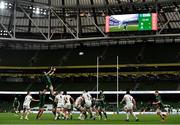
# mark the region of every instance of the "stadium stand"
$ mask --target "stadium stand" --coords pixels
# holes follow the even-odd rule
[[[149,44],[121,45],[106,46],[94,47],[84,47],[81,49],[82,47],[76,48],[72,48],[53,50],[18,50],[2,49],[0,53],[1,62],[0,62],[2,66],[53,66],[51,65],[57,66],[61,65],[65,66],[82,65],[96,65],[96,59],[98,55],[100,58],[100,63],[101,65],[105,65],[116,64],[116,56],[119,56],[119,63],[122,64],[128,64],[147,63],[145,64],[152,63],[175,63],[179,62],[178,55],[180,51],[180,47],[179,43],[169,44],[159,44],[147,43]],[[84,55],[79,55],[79,52],[84,52]],[[156,52],[157,53],[153,53],[152,50]],[[142,48],[144,48],[142,53]]]

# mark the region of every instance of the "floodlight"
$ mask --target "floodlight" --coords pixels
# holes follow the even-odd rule
[[[5,4],[2,0],[0,3],[0,9],[4,9],[5,8]]]
[[[84,52],[79,52],[80,57],[81,56],[84,55]]]
[[[40,14],[40,9],[38,8],[36,8],[35,14]]]

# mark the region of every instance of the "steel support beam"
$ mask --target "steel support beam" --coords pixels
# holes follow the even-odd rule
[[[13,37],[6,27],[4,25],[2,22],[2,18],[0,24],[2,26],[5,31],[7,31],[8,34],[12,39]]]
[[[51,32],[51,9],[50,8],[51,4],[51,0],[48,0],[49,7],[48,10],[48,40],[50,40]]]
[[[159,31],[158,34],[162,34],[160,33],[165,29],[166,25],[168,25],[170,21],[170,19],[168,20],[167,21]]]
[[[82,9],[86,9],[84,8],[89,9],[90,7],[94,7],[98,9],[98,8],[102,8],[106,9],[106,6],[104,5],[97,5],[91,6],[87,5],[83,5],[76,7],[78,6],[65,6],[61,5],[55,6],[56,5],[51,5],[51,8],[57,9],[61,8],[72,9],[78,9],[76,8]],[[24,4],[30,5],[37,6],[45,8],[47,8],[48,10],[49,6],[49,5],[45,3],[35,2],[33,3],[29,1],[25,0],[20,0],[18,1]],[[154,1],[152,0],[153,1],[141,2],[134,2],[133,4],[138,6],[140,5],[142,6],[146,4],[150,5],[154,5]],[[176,2],[176,3],[180,3],[180,1],[178,0],[167,0],[169,1],[163,0],[165,1],[157,1],[157,3],[164,4],[168,3],[167,2],[171,3]],[[111,6],[114,7],[119,7],[117,6],[122,5],[125,6],[125,4],[128,8],[129,2],[122,2],[122,4],[114,5]],[[6,0],[7,2],[10,1],[8,2],[13,2],[16,0]]]
[[[6,42],[10,41],[24,43],[47,43],[47,44],[51,43],[68,44],[83,42],[90,42],[94,41],[99,42],[106,40],[118,40],[118,42],[122,42],[121,41],[124,43],[127,39],[131,41],[126,42],[129,43],[134,43],[136,42],[131,40],[139,39],[153,39],[158,38],[158,39],[167,37],[168,38],[178,38],[179,40],[179,41],[176,42],[180,42],[180,35],[180,34],[158,34],[156,35],[146,35],[132,36],[128,36],[112,37],[97,37],[87,38],[71,39],[66,39],[50,40],[45,40],[31,39],[27,39],[13,38],[15,37],[10,38],[6,38],[0,37],[0,41],[8,41]]]
[[[94,25],[101,33],[105,38],[106,36],[106,35],[96,24],[89,16],[89,15],[86,14],[86,16]]]
[[[170,21],[165,14],[166,13],[161,13],[164,18],[166,22],[170,22]],[[171,29],[171,27],[169,23],[165,24],[168,25],[168,28]]]
[[[76,27],[77,32],[76,33],[76,37],[79,38],[80,28],[81,21],[80,14],[80,9],[77,9],[76,23],[77,26]],[[76,6],[79,6],[79,0],[76,0]]]
[[[94,21],[95,24],[98,25],[97,17],[96,13],[95,8],[92,8]],[[93,4],[94,6],[94,1],[92,0],[90,0],[92,6]],[[98,28],[96,28],[96,29],[98,33]]]
[[[14,11],[15,3],[13,5],[13,9],[11,10],[10,11],[11,14],[9,18],[8,30],[9,32],[12,28],[13,21],[14,17],[13,19],[14,15]]]
[[[58,15],[51,7],[52,14],[53,12],[54,14],[59,20],[67,29],[68,31],[69,29],[69,31],[74,38],[77,38],[72,31],[66,24]]]
[[[29,19],[28,31],[30,34],[32,26],[32,21]],[[31,9],[30,18],[32,18],[33,13],[33,9],[32,11]],[[31,0],[32,4],[34,1],[35,0]],[[30,6],[33,8],[33,5]]]
[[[14,18],[13,27],[14,25],[13,30],[13,35],[15,39],[16,36],[16,22],[17,22],[16,18],[16,14],[17,4],[17,0],[15,0],[14,5],[14,12],[13,10],[14,14]]]
[[[62,15],[63,13],[62,17],[62,21],[65,22],[66,18],[65,8],[62,8]],[[62,0],[62,6],[65,6],[65,0]],[[63,29],[65,34],[66,32],[66,28],[64,24],[63,28],[64,27]]]
[[[33,25],[37,26],[36,27],[44,38],[47,40],[48,39],[38,26],[28,14],[22,7],[22,6],[18,4],[18,6],[23,12],[31,21],[33,24]]]

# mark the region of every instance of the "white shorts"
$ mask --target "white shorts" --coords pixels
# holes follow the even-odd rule
[[[57,108],[63,108],[64,106],[64,104],[62,103],[58,103],[57,106]]]
[[[85,106],[84,104],[85,108],[90,108],[92,104],[92,101],[85,101]]]
[[[126,104],[124,107],[125,110],[133,110],[133,104],[131,102],[130,104]]]
[[[64,106],[65,109],[71,109],[71,104],[70,103],[66,103]]]
[[[30,110],[30,105],[23,105],[23,109],[26,110]]]

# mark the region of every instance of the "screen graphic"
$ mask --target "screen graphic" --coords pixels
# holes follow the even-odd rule
[[[144,14],[131,14],[119,15],[115,15],[107,16],[106,19],[106,32],[113,32],[130,31],[142,31],[151,30],[155,30],[159,29],[157,27],[157,14],[155,13],[148,13]]]

